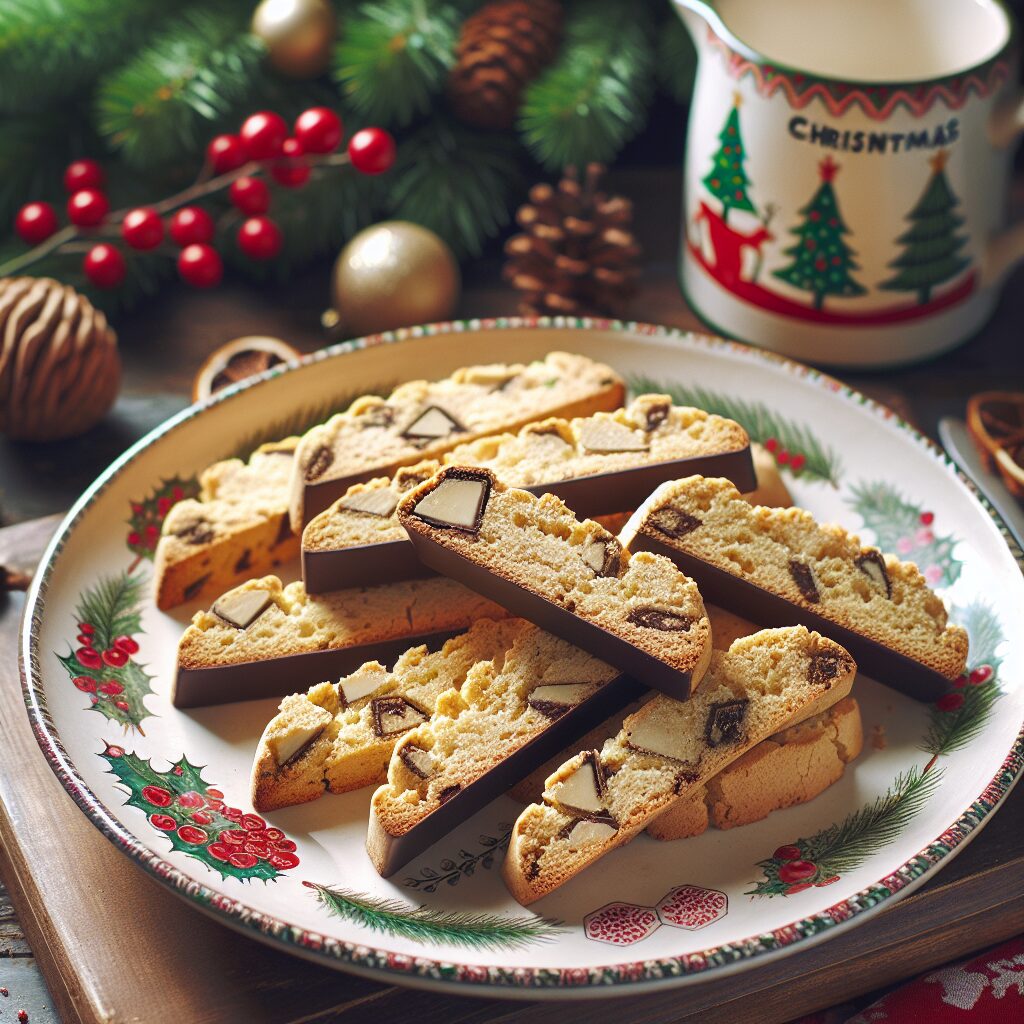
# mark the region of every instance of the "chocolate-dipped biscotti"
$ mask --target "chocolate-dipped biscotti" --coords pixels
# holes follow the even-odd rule
[[[497,364],[461,368],[440,382],[414,381],[399,385],[388,398],[368,397],[357,399],[347,410],[306,433],[298,445],[290,486],[289,511],[293,530],[300,535],[305,524],[344,494],[352,484],[391,474],[398,468],[428,458],[437,458],[462,443],[493,433],[516,430],[529,422],[551,416],[586,416],[600,410],[612,410],[621,406],[625,393],[622,379],[608,367],[576,354],[554,352],[531,364]]]
[[[861,545],[859,539],[836,525],[820,525],[802,509],[772,509],[748,504],[729,481],[718,478],[692,477],[661,486],[631,519],[620,536],[629,549],[666,555],[697,581],[706,599],[727,606],[762,626],[800,622],[837,639],[852,653],[863,672],[920,700],[936,700],[965,669],[968,645],[966,630],[948,624],[946,609],[915,565]]]
[[[622,730],[599,750],[584,750],[565,763],[547,779],[542,802],[527,806],[515,823],[503,871],[508,888],[517,900],[526,905],[558,888],[609,851],[629,841],[675,803],[686,799],[749,749],[797,720],[819,713],[849,693],[857,668],[843,647],[801,626],[762,631],[734,642],[727,652],[716,652],[700,689],[687,701],[679,703],[660,694],[624,721]]]
[[[551,418],[526,425],[516,434],[505,433],[461,445],[442,457],[444,463],[487,468],[508,485],[561,497],[580,519],[634,510],[660,483],[696,472],[726,476],[745,491],[756,485],[748,435],[736,422],[692,408],[673,406],[667,395],[641,395],[623,409],[571,420]],[[440,469],[438,462],[426,461],[398,470],[392,478],[379,478],[350,487],[344,496],[306,525],[302,539],[303,578],[310,594],[342,587],[416,577],[424,571],[394,513],[402,494]]]
[[[592,520],[578,521],[562,501],[549,493],[538,497],[525,490],[506,487],[489,470],[451,465],[402,498],[397,515],[424,563],[474,589],[522,617],[601,658],[649,686],[684,700],[706,670],[711,651],[711,630],[697,586],[667,559],[645,553],[631,557],[611,534]]]
[[[197,499],[185,499],[173,505],[164,520],[155,555],[154,586],[157,607],[164,611],[186,601],[214,596],[239,583],[264,574],[299,554],[299,538],[291,531],[287,516],[288,485],[298,438],[293,437],[258,447],[247,462],[234,458],[212,464],[200,475],[200,493]]]
[[[388,876],[505,791],[513,781],[594,724],[635,698],[642,688],[618,670],[524,620],[516,620],[520,626],[504,659],[478,663],[470,670],[461,686],[442,692],[429,719],[403,735],[392,754],[385,784],[372,795],[366,851],[379,873]]]
[[[217,599],[207,611],[197,612],[179,642],[176,675],[170,699],[176,707],[191,707],[281,695],[352,670],[371,659],[388,663],[412,645],[426,643],[436,646],[482,617],[504,618],[504,610],[453,581],[439,577],[335,592],[317,597],[308,595],[300,581],[284,586],[276,576],[249,581]]]

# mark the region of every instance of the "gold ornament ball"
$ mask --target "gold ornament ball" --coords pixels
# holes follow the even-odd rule
[[[318,76],[327,69],[336,35],[336,21],[333,8],[328,0],[262,0],[254,11],[250,30],[266,44],[271,65],[283,74],[294,78],[309,78]]]
[[[338,256],[332,272],[332,291],[333,311],[326,315],[325,322],[336,321],[345,337],[355,337],[422,323],[451,319],[461,291],[459,268],[451,249],[433,232],[416,224],[400,221],[387,221],[366,228],[351,239]]]

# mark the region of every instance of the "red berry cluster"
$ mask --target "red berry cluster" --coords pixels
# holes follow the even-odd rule
[[[994,668],[988,664],[983,664],[956,678],[951,685],[956,689],[943,695],[935,702],[935,708],[941,712],[950,712],[958,710],[964,705],[966,698],[964,692],[955,692],[970,686],[980,686],[990,681],[994,674]]]
[[[796,845],[784,845],[774,851],[773,859],[783,862],[777,872],[779,880],[786,885],[785,895],[793,895],[814,886],[822,887],[839,881],[840,875],[833,875],[817,882],[810,881],[819,873],[819,865],[803,858],[803,852]]]
[[[94,645],[95,627],[89,622],[78,623],[78,641],[80,646],[75,652],[75,658],[81,666],[92,674],[85,674],[74,677],[72,681],[76,688],[83,692],[92,694],[92,704],[103,700],[112,701],[115,707],[124,712],[130,711],[128,703],[118,697],[124,692],[124,686],[114,678],[97,678],[95,673],[102,672],[105,666],[114,669],[122,669],[139,650],[139,643],[129,635],[121,635],[113,639],[111,646],[99,652]]]
[[[174,832],[182,842],[192,846],[204,846],[212,857],[240,869],[253,868],[262,859],[278,870],[288,870],[300,864],[295,852],[296,844],[279,829],[269,826],[259,815],[224,805],[222,791],[209,787],[204,795],[193,790],[176,796],[163,787],[148,785],[141,792],[142,799],[155,807],[176,810],[190,821],[182,824],[169,813],[150,813],[149,820],[154,827],[164,832]],[[240,826],[235,829],[222,829],[212,843],[210,826],[215,822],[215,814]]]
[[[309,156],[327,156],[337,149],[343,138],[343,125],[337,114],[326,106],[307,109],[296,119],[291,136],[284,118],[272,111],[262,111],[247,117],[237,134],[217,135],[206,147],[206,164],[217,177],[251,168],[252,173],[237,175],[227,189],[231,203],[245,218],[235,234],[239,249],[252,260],[272,260],[280,251],[284,239],[280,227],[266,214],[272,197],[266,181],[257,175],[266,171],[281,187],[296,188],[306,184],[312,172]],[[137,207],[109,218],[119,223],[121,240],[132,250],[149,251],[161,246],[167,234],[180,251],[175,258],[180,279],[197,288],[209,288],[219,283],[224,272],[221,257],[212,244],[216,229],[213,217],[198,205],[183,205],[165,222],[156,206]],[[83,229],[101,229],[110,216],[110,205],[103,188],[105,179],[102,167],[95,160],[81,159],[69,164],[63,180],[69,195],[66,214],[72,226]],[[347,147],[348,161],[363,174],[381,174],[394,164],[395,146],[391,135],[380,128],[365,128],[352,135]],[[83,272],[96,287],[107,289],[119,286],[127,275],[124,255],[114,244],[99,241],[84,255]],[[52,237],[60,227],[55,209],[47,202],[31,202],[18,210],[14,229],[25,242],[37,246]],[[166,210],[187,201],[184,194],[159,204]],[[216,190],[208,187],[202,194]]]
[[[780,466],[787,466],[795,474],[800,473],[806,462],[806,456],[801,453],[792,453],[781,445],[777,438],[772,437],[763,441],[763,447],[774,456],[776,463]]]

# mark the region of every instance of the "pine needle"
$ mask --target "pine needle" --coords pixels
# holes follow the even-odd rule
[[[647,104],[653,89],[653,50],[647,5],[624,3],[619,0],[580,0],[568,12],[565,38],[557,61],[527,88],[519,119],[519,130],[533,156],[549,170],[559,170],[567,165],[609,161],[644,126]]]
[[[443,943],[485,950],[513,950],[523,948],[535,942],[548,941],[561,929],[556,922],[533,916],[507,917],[482,913],[460,913],[436,911],[424,906],[411,907],[398,901],[305,881],[304,885],[313,890],[319,900],[329,912],[345,920],[369,929],[425,943]]]
[[[104,650],[112,645],[114,638],[123,635],[131,635],[140,631],[141,627],[139,608],[142,592],[142,579],[123,573],[118,576],[101,578],[95,586],[84,593],[79,602],[77,609],[79,621],[92,624],[95,629],[94,644],[97,650]]]

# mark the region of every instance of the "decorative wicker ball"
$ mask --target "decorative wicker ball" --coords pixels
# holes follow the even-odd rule
[[[116,336],[103,313],[72,288],[50,278],[0,278],[0,431],[13,439],[37,441],[59,440],[82,434],[100,421],[112,406],[119,388],[121,372]]]

